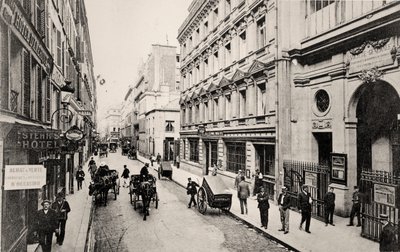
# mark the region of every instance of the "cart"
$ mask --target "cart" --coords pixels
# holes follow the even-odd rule
[[[221,210],[228,211],[230,210],[232,202],[232,194],[219,176],[204,176],[201,187],[199,189],[197,195],[198,211],[204,215],[207,209],[207,205],[212,208],[216,208]]]
[[[142,207],[144,215],[143,220],[146,220],[146,216],[149,216],[149,211],[150,203],[153,203],[155,208],[158,209],[158,194],[156,188],[156,178],[149,174],[149,178],[148,181],[140,182],[140,174],[132,174],[131,177],[129,195],[130,193],[130,203],[133,205],[135,212],[138,207],[137,203],[141,202]],[[147,198],[147,202],[144,202],[143,198]]]
[[[115,153],[117,148],[117,143],[110,143],[109,145],[110,153]]]
[[[130,146],[128,145],[126,145],[122,147],[122,152],[120,153],[124,156],[127,156],[130,149]]]
[[[172,168],[171,163],[170,161],[161,161],[158,168],[158,179],[161,179],[161,177],[167,177],[171,180],[172,180],[172,176],[173,172]]]
[[[100,158],[105,156],[106,158],[108,155],[108,144],[106,143],[102,143],[100,144],[99,145],[99,156]]]

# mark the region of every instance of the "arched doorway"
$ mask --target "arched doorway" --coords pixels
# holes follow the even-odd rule
[[[400,99],[396,90],[389,84],[383,81],[376,81],[378,82],[366,83],[361,87],[360,97],[356,108],[357,126],[357,185],[360,181],[360,177],[363,170],[381,170],[398,174],[400,173],[400,132],[398,129],[398,114],[400,114]]]

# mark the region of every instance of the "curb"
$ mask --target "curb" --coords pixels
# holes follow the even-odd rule
[[[91,245],[92,243],[92,233],[91,235],[92,229],[92,225],[95,208],[93,205],[93,199],[91,202],[91,208],[89,217],[89,221],[87,230],[85,243],[84,252],[92,251]]]

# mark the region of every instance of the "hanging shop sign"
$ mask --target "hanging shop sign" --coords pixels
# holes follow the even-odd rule
[[[38,189],[42,188],[42,186],[46,184],[46,168],[42,165],[6,165],[5,167],[4,190],[17,190],[34,189]]]
[[[54,149],[60,147],[60,131],[36,130],[22,130],[22,129],[17,131],[17,144],[23,149],[31,149],[35,150],[46,149]]]
[[[81,140],[84,136],[84,134],[78,127],[74,125],[65,133],[65,137],[69,140],[73,141],[77,141]]]

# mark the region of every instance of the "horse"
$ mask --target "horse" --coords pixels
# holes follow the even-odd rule
[[[149,216],[149,209],[150,203],[156,192],[155,183],[155,179],[153,176],[149,176],[149,178],[148,180],[141,183],[141,194],[140,192],[142,199],[143,211],[144,215],[143,220],[146,221],[146,217]]]
[[[113,184],[112,181],[111,177],[107,175],[102,177],[98,176],[95,177],[94,181],[90,183],[89,188],[89,196],[93,195],[96,203],[103,203],[105,207],[107,204],[107,198],[109,189],[111,188]],[[100,195],[100,200],[98,199],[98,195]]]

